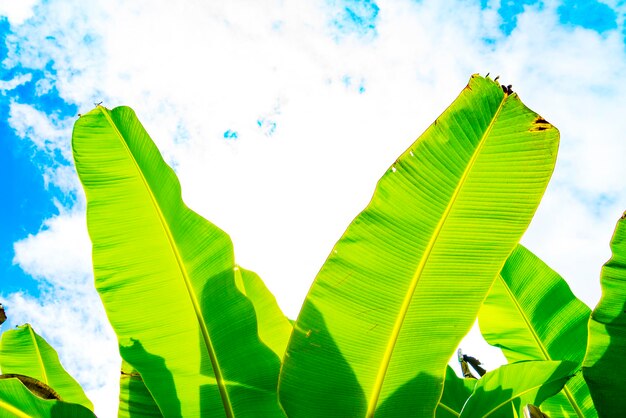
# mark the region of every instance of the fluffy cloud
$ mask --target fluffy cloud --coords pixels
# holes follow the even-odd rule
[[[73,289],[82,284],[92,287],[92,283],[86,283],[85,277],[89,277],[92,271],[91,262],[91,244],[85,226],[84,213],[64,213],[45,221],[42,229],[37,235],[30,235],[14,245],[15,255],[14,262],[19,265],[27,274],[39,279],[44,279],[50,284],[56,287],[68,289]]]
[[[32,79],[32,74],[21,74],[16,76],[10,80],[0,80],[0,91],[2,94],[6,94],[6,92],[12,90],[21,85],[28,82]]]
[[[11,19],[13,34],[7,38],[9,50],[3,66],[37,69],[46,74],[38,83],[40,93],[56,89],[60,97],[85,112],[102,99],[107,106],[131,105],[180,177],[188,205],[227,231],[233,238],[239,263],[260,273],[288,315],[295,317],[312,279],[350,220],[369,202],[376,181],[401,152],[445,109],[474,72],[498,74],[531,106],[562,131],[560,158],[546,197],[523,241],[526,245],[567,278],[577,295],[593,306],[599,297],[598,271],[609,255],[608,244],[615,221],[626,206],[626,195],[621,180],[626,176],[623,109],[626,85],[619,82],[626,71],[622,17],[618,18],[617,29],[600,32],[560,22],[559,1],[523,6],[506,36],[497,0],[482,10],[478,2],[382,1],[360,9],[347,2],[285,2],[277,0],[208,4],[199,0],[180,3],[150,1],[90,3],[68,0],[40,3],[30,20]],[[56,291],[65,287],[59,277],[73,277],[87,287],[84,223],[75,211],[48,221],[43,231],[16,244],[17,262]],[[64,160],[43,168],[49,182],[67,193],[75,190],[76,182],[68,165],[71,118],[43,112],[30,104],[15,101],[11,106],[11,123],[17,133],[48,154],[60,152]],[[77,240],[60,253],[54,248],[66,228]],[[64,293],[67,306],[81,303]],[[91,312],[100,322],[105,323],[101,312]],[[103,325],[98,339],[111,332]],[[41,259],[50,252],[57,260]]]
[[[33,16],[33,8],[38,2],[38,0],[24,0],[20,1],[6,0],[0,0],[0,16],[5,16],[11,24],[16,25],[22,24],[22,23]]]
[[[37,150],[53,158],[52,165],[63,164],[67,164],[71,159],[71,146],[68,139],[71,135],[71,128],[73,124],[73,120],[69,118],[60,119],[55,113],[47,114],[46,112],[36,109],[33,105],[21,103],[14,101],[10,104],[9,117],[8,123],[14,130],[16,134],[23,139],[27,139],[35,146]],[[56,158],[55,153],[60,152],[63,159]]]

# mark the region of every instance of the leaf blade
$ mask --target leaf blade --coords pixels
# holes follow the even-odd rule
[[[485,374],[477,383],[473,393],[466,403],[460,416],[461,418],[474,417],[483,417],[496,416],[500,411],[513,401],[519,399],[519,414],[522,414],[522,407],[527,404],[539,405],[547,398],[559,392],[577,368],[573,362],[550,361],[527,361],[504,365]]]
[[[587,336],[587,323],[591,310],[573,294],[565,280],[525,247],[518,245],[509,257],[495,281],[478,315],[481,332],[488,343],[501,348],[509,363],[531,360],[560,360],[571,361],[580,366],[585,355]],[[543,411],[561,416],[593,417],[598,416],[581,374],[568,381],[562,393],[548,400],[542,407]]]
[[[446,369],[446,374],[443,392],[437,408],[435,416],[436,418],[459,417],[463,408],[463,406],[472,393],[477,381],[476,379],[466,379],[458,377],[449,365]]]
[[[9,379],[0,379],[0,415],[13,417],[28,418],[35,416],[43,418],[51,417],[84,418],[96,418],[92,411],[82,405],[54,400],[44,400],[32,394],[18,379],[11,378]]]
[[[553,169],[559,133],[548,123],[536,128],[541,118],[524,106],[516,95],[505,96],[499,86],[490,80],[474,76],[456,100],[380,180],[370,204],[352,223],[334,248],[310,290],[293,332],[281,374],[279,392],[282,402],[290,416],[305,416],[307,402],[328,416],[339,416],[325,399],[306,400],[314,393],[311,382],[323,381],[338,391],[353,388],[347,408],[353,416],[391,416],[396,413],[426,416],[434,413],[441,391],[446,365],[461,338],[470,328],[492,281],[529,222]],[[304,370],[304,356],[320,357],[332,355],[347,366],[332,370]],[[401,392],[405,394],[396,402],[387,402]],[[463,305],[453,301],[463,298]]]
[[[122,360],[120,380],[120,388],[118,412],[118,418],[164,417],[151,394],[147,388],[138,372],[128,363]]]
[[[626,385],[626,377],[621,370],[624,360],[623,354],[626,350],[626,213],[618,221],[610,244],[612,253],[611,259],[602,267],[600,280],[602,289],[602,297],[592,313],[589,322],[589,340],[583,367],[583,376],[586,381],[600,417],[620,416],[626,408],[626,399],[623,395],[623,389]]]
[[[57,392],[64,401],[82,405],[93,411],[93,404],[87,397],[78,383],[61,365],[57,352],[42,337],[37,334],[29,324],[25,324],[4,332],[0,341],[0,368],[3,374],[20,374],[34,378],[49,386]]]
[[[293,327],[291,323],[281,310],[275,298],[257,274],[249,270],[237,267],[235,275],[235,279],[237,286],[242,293],[247,296],[254,306],[258,322],[258,326],[259,338],[281,359],[283,358]]]
[[[234,257],[231,239],[224,232],[189,209],[182,201],[180,185],[173,171],[166,163],[132,110],[123,106],[110,111],[100,106],[76,121],[72,141],[76,167],[87,196],[87,224],[93,247],[93,257],[96,286],[119,341],[121,356],[140,373],[164,415],[244,416],[256,413],[279,417],[282,413],[274,394],[281,361],[258,339],[253,305],[236,287],[234,277]],[[241,357],[255,359],[249,368],[238,367]],[[244,399],[254,400],[255,410]]]

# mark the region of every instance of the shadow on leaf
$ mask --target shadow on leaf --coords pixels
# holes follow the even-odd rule
[[[153,381],[160,383],[151,387],[151,392],[155,400],[158,399],[159,407],[168,417],[181,417],[181,405],[178,399],[172,374],[166,365],[165,360],[161,357],[147,352],[138,340],[131,339],[132,343],[130,346],[119,346],[120,354],[128,363],[133,364],[138,361],[144,364],[150,365],[143,373],[144,379],[149,378]],[[140,413],[139,406],[136,402],[133,407],[136,414]],[[133,402],[132,398],[128,404]]]
[[[308,320],[306,325],[310,325],[310,329],[295,328],[292,337],[287,353],[291,366],[288,372],[281,375],[281,385],[288,387],[294,387],[289,381],[295,378],[296,373],[316,382],[316,392],[314,397],[305,390],[291,390],[287,393],[279,389],[281,403],[290,417],[356,417],[365,415],[367,408],[365,396],[355,374],[335,343],[327,328],[322,315],[310,301]],[[332,379],[332,383],[327,382]]]

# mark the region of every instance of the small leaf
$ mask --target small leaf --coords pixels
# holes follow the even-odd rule
[[[581,365],[584,357],[587,339],[587,323],[591,310],[573,294],[565,280],[525,247],[518,245],[507,260],[484,302],[478,317],[481,331],[487,342],[501,348],[509,363],[530,360],[566,360]],[[578,374],[568,381],[562,392],[549,399],[542,405],[542,409],[550,415],[566,417],[590,418],[598,416],[582,374]]]
[[[33,394],[16,378],[8,378],[6,379],[0,379],[0,416],[5,417],[30,418],[34,417],[41,418],[95,418],[94,413],[82,405],[64,402],[57,400],[45,400],[38,397]]]
[[[35,332],[29,324],[26,324],[4,332],[0,342],[0,368],[4,374],[18,374],[31,377],[49,386],[60,395],[61,399],[67,402],[80,404],[93,411],[93,405],[76,380],[64,369],[59,360],[57,352],[39,335]]]
[[[503,408],[507,408],[510,403],[519,404],[519,413],[522,413],[521,405],[532,404],[540,405],[544,400],[560,391],[576,369],[576,364],[572,362],[552,361],[527,361],[504,365],[487,373],[477,382],[473,393],[467,401],[460,416],[461,418],[484,417],[494,417],[501,413]]]

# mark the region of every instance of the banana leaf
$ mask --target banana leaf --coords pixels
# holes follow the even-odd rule
[[[477,381],[476,379],[468,378],[466,379],[458,377],[451,367],[447,365],[443,393],[436,410],[435,418],[450,418],[459,417],[465,403],[472,393]]]
[[[152,396],[146,387],[140,374],[128,363],[122,360],[121,374],[120,379],[120,390],[118,412],[118,418],[138,418],[163,417],[163,416]]]
[[[258,320],[259,338],[282,359],[292,328],[291,324],[281,311],[274,297],[269,291],[256,273],[237,266],[235,274],[236,284],[240,291],[247,296],[254,305]],[[118,418],[162,417],[163,416],[152,396],[146,387],[140,374],[129,364],[123,360],[120,381],[120,392],[118,414]]]
[[[257,274],[249,270],[237,267],[235,277],[237,288],[253,303],[257,317],[259,337],[263,343],[275,352],[278,357],[282,359],[286,349],[293,327],[288,318],[284,315],[276,301],[274,295],[270,292]]]
[[[173,171],[165,162],[133,111],[126,106],[110,110],[99,106],[75,122],[72,141],[75,164],[87,198],[87,226],[92,241],[95,284],[118,339],[121,355],[141,376],[164,416],[256,417],[284,416],[276,395],[280,358],[259,340],[254,306],[236,287],[233,247],[229,235],[188,208],[182,201],[180,185]]]
[[[487,342],[502,349],[509,363],[528,360],[567,360],[581,366],[585,354],[587,338],[587,324],[591,310],[572,293],[567,283],[555,272],[525,247],[518,245],[509,257],[492,287],[478,315],[480,329]],[[581,374],[578,374],[567,382],[562,392],[543,403],[541,409],[550,416],[591,418],[597,415],[587,386]]]
[[[0,341],[0,368],[3,374],[18,374],[31,377],[51,387],[60,396],[63,401],[82,405],[93,411],[93,404],[87,397],[78,382],[64,369],[59,360],[57,352],[39,335],[32,328],[28,323],[4,332]]]
[[[0,416],[5,417],[30,418],[32,417],[45,418],[49,417],[78,418],[96,418],[92,411],[82,405],[55,400],[44,400],[34,395],[16,378],[9,379],[0,379]]]
[[[459,342],[470,329],[495,277],[530,222],[554,168],[559,136],[557,129],[523,105],[516,93],[508,94],[493,80],[474,75],[456,100],[390,168],[381,179],[367,208],[353,221],[332,251],[311,287],[299,316],[286,352],[279,385],[281,403],[290,417],[312,416],[341,417],[433,416],[442,392],[446,366]]]
[[[612,258],[602,267],[600,280],[602,289],[602,297],[592,313],[589,322],[589,341],[583,368],[583,375],[588,385],[597,410],[600,417],[611,417],[624,416],[626,409],[626,374],[623,367],[626,362],[626,212],[618,222],[611,241]]]
[[[485,374],[476,384],[474,391],[465,404],[460,415],[461,418],[511,416],[510,403],[514,404],[519,416],[523,415],[523,406],[529,404],[540,405],[544,400],[560,391],[578,367],[573,362],[551,361],[527,361],[504,365]]]

